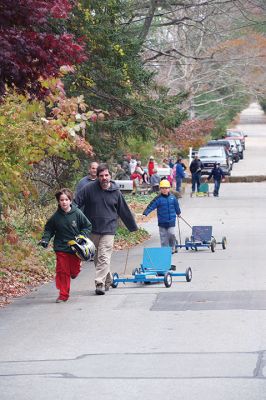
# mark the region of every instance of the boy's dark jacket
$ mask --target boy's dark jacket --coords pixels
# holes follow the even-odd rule
[[[166,196],[161,194],[153,199],[142,214],[147,216],[150,212],[157,208],[158,225],[165,228],[171,227],[175,226],[176,216],[181,214],[181,210],[180,210],[178,202],[175,196],[171,193]]]
[[[119,216],[129,231],[136,231],[138,228],[131,212],[124,198],[115,182],[111,181],[110,189],[103,190],[100,185],[100,184],[97,178],[96,180],[86,185],[82,190],[77,193],[75,200],[79,208],[84,207],[84,213],[91,222],[92,224],[92,233],[99,234],[109,234],[114,235],[117,227],[118,217]]]
[[[54,251],[70,253],[73,254],[73,252],[67,243],[69,240],[74,239],[77,235],[82,234],[88,236],[91,231],[91,224],[82,212],[83,211],[79,210],[75,204],[71,204],[71,212],[65,213],[59,206],[57,211],[49,218],[45,226],[44,233],[42,237],[43,241],[49,242],[54,235]]]
[[[214,167],[209,175],[207,179],[210,180],[213,176],[213,179],[219,181],[223,179],[224,178],[224,174],[223,170],[219,167]]]

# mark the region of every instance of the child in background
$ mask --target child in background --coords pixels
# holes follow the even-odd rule
[[[56,286],[59,291],[59,295],[56,301],[58,303],[67,301],[69,297],[70,287],[70,278],[74,279],[77,277],[80,271],[81,260],[75,253],[67,242],[74,239],[79,235],[88,236],[91,231],[91,224],[82,212],[75,204],[72,204],[73,198],[73,194],[68,188],[63,188],[56,193],[55,196],[58,203],[58,209],[48,220],[45,226],[44,232],[41,240],[40,245],[47,249],[50,239],[54,237],[53,247],[56,254]]]
[[[172,253],[176,252],[176,243],[175,230],[176,216],[180,217],[181,213],[178,201],[174,195],[170,191],[170,184],[168,180],[164,179],[165,180],[161,180],[159,187],[161,193],[153,199],[144,211],[143,215],[147,216],[151,212],[157,208],[157,214],[159,230],[161,245],[163,247],[172,247]]]
[[[223,182],[225,177],[224,173],[220,166],[220,163],[216,162],[215,162],[214,166],[208,177],[206,181],[210,181],[210,180],[213,176],[214,184],[214,190],[213,195],[216,197],[220,196],[219,195],[219,191],[221,182]]]
[[[158,169],[154,168],[154,172],[152,176],[150,178],[150,183],[152,190],[152,192],[159,192],[159,183],[160,185],[161,178],[157,172],[157,170]]]

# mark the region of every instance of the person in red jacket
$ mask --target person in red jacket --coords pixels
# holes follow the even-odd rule
[[[152,156],[151,155],[148,163],[148,170],[149,176],[152,176],[154,173],[155,164],[154,161],[154,157]]]

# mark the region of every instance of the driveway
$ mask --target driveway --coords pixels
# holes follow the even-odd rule
[[[71,298],[69,302],[55,305],[56,291],[53,284],[45,285],[24,298],[17,299],[13,304],[0,311],[0,376],[1,400],[72,400],[77,399],[120,400],[162,400],[264,400],[266,391],[266,303],[265,234],[266,214],[265,210],[266,182],[257,183],[228,183],[221,186],[220,197],[190,197],[188,192],[180,201],[183,218],[191,225],[211,225],[216,239],[227,236],[228,247],[225,251],[218,246],[214,254],[210,250],[188,251],[183,249],[173,257],[172,261],[182,273],[189,265],[193,271],[193,279],[189,284],[182,278],[176,278],[170,289],[160,285],[119,285],[117,289],[112,289],[104,296],[95,296],[93,289],[93,263],[87,263],[78,279],[72,282]],[[258,109],[253,106],[244,114],[245,124],[240,127],[248,133],[247,148],[244,161],[235,166],[234,172],[245,173],[245,167],[254,174],[262,170],[265,157],[260,145],[266,143],[266,125],[261,123],[263,118],[256,119]],[[138,246],[130,251],[115,252],[112,261],[112,269],[122,274],[130,274],[133,268],[140,265],[144,247]],[[145,224],[153,236],[144,246],[159,246],[158,228],[155,220]],[[191,233],[190,228],[180,220],[181,243]],[[252,124],[248,123],[247,115],[251,116]]]

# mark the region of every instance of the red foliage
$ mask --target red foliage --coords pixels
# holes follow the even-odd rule
[[[13,233],[9,233],[6,235],[6,239],[9,243],[13,245],[18,243],[19,238],[18,237],[16,233],[15,232]]]
[[[208,120],[188,120],[183,122],[178,128],[174,130],[174,134],[172,136],[172,141],[176,143],[177,147],[180,149],[186,149],[189,147],[198,147],[204,143],[205,139],[211,132],[214,127],[214,121],[210,119]]]
[[[85,139],[79,136],[76,136],[76,147],[80,150],[86,154],[90,156],[93,154],[92,147]]]
[[[72,7],[68,0],[7,0],[0,0],[0,26],[5,27],[9,27],[14,25],[24,27],[31,26],[37,24],[42,25],[47,23],[47,17],[60,18],[66,18],[68,14]]]
[[[84,44],[75,42],[72,35],[65,33],[61,35],[54,35],[47,23],[51,19],[66,18],[71,8],[71,6],[68,0],[8,0],[0,0],[0,97],[5,93],[5,85],[16,88],[20,93],[24,93],[28,92],[31,96],[42,97],[46,94],[46,90],[40,85],[39,78],[45,78],[58,76],[60,67],[64,65],[70,66],[82,62],[86,58],[84,54]]]

